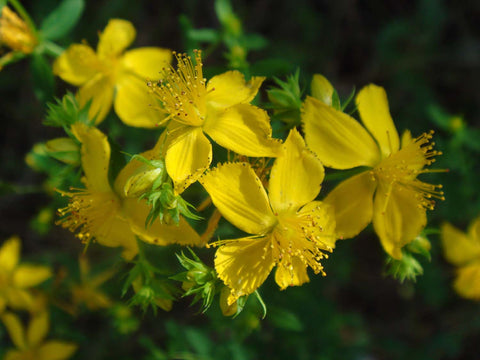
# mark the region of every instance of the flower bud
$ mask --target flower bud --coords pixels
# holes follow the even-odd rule
[[[225,286],[221,289],[220,296],[220,307],[223,315],[226,316],[231,316],[237,313],[237,310],[238,306],[237,301],[233,302],[230,306],[228,303],[228,299],[230,295],[230,289],[226,286]]]
[[[48,155],[58,160],[67,164],[74,165],[80,165],[80,147],[75,141],[67,137],[63,137],[50,140],[45,143],[45,148]]]
[[[0,45],[4,45],[10,48],[14,51],[17,51],[26,54],[31,54],[37,44],[37,40],[28,26],[16,13],[6,6],[4,6],[1,12],[0,23]]]
[[[142,195],[151,189],[153,184],[157,178],[163,174],[163,168],[152,168],[146,164],[140,167],[127,181],[124,188],[124,192],[126,197],[138,197]]]

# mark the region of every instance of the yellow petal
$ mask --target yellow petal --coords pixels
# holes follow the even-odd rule
[[[285,290],[288,286],[299,286],[310,281],[307,272],[307,266],[297,257],[292,257],[292,264],[283,264],[281,261],[277,266],[275,274],[275,280],[281,290]]]
[[[135,235],[132,230],[129,223],[117,216],[114,216],[109,222],[108,227],[108,231],[105,231],[100,234],[96,235],[96,239],[99,244],[110,247],[123,247],[122,257],[128,260],[132,259],[138,252],[138,248],[137,241]]]
[[[306,141],[309,147],[317,154],[324,165],[330,167],[338,169],[347,169],[359,166],[368,166],[373,167],[379,162],[380,158],[378,147],[372,138],[368,133],[358,122],[348,115],[324,104],[323,102],[311,97],[307,97],[303,107],[302,118]]]
[[[24,353],[23,351],[13,350],[9,350],[5,355],[4,359],[2,360],[25,360]]]
[[[0,269],[7,272],[11,272],[17,265],[19,260],[21,243],[19,236],[12,236],[4,242],[0,248]]]
[[[81,107],[85,106],[91,99],[89,111],[89,119],[95,119],[95,123],[97,125],[105,119],[111,107],[113,101],[114,85],[111,78],[100,73],[98,73],[80,88],[77,94],[77,99]]]
[[[90,127],[82,123],[76,123],[71,128],[72,132],[77,139],[82,143],[81,152],[82,167],[85,174],[88,188],[100,192],[111,192],[111,188],[108,179],[108,173],[111,149],[106,136],[101,131],[94,127]]]
[[[399,136],[390,114],[387,96],[385,90],[381,87],[371,84],[361,89],[356,98],[356,102],[361,119],[366,127],[378,142],[383,158],[399,150]]]
[[[131,44],[135,38],[136,32],[134,27],[131,22],[119,19],[111,19],[104,30],[100,35],[97,51],[100,57],[108,57],[117,56]]]
[[[53,275],[50,268],[46,266],[24,265],[19,265],[15,271],[13,277],[13,282],[16,287],[23,288],[27,288],[35,286],[43,282]]]
[[[269,204],[267,195],[261,181],[247,163],[229,163],[219,166],[206,174],[199,180],[211,197],[214,204],[225,218],[234,225],[240,229],[250,234],[264,234],[268,232],[276,222],[276,218],[273,214]]]
[[[2,315],[7,305],[7,302],[5,298],[4,297],[0,297],[0,315]]]
[[[43,311],[33,316],[31,320],[27,329],[27,342],[29,347],[33,348],[40,344],[47,334],[49,329],[49,314],[45,311]]]
[[[1,317],[2,321],[5,326],[10,337],[15,346],[19,349],[26,349],[27,345],[23,326],[19,318],[14,314],[9,312],[5,312]]]
[[[471,240],[480,246],[480,216],[473,221],[469,227],[468,231],[468,235]]]
[[[314,200],[319,193],[324,176],[324,169],[320,161],[314,153],[307,149],[303,139],[296,129],[290,131],[288,137],[283,146],[283,154],[276,159],[272,168],[269,183],[269,196],[272,207],[275,212],[292,211],[296,211],[302,206]]]
[[[441,237],[443,248],[443,252],[446,259],[453,264],[458,265],[465,265],[471,261],[476,259],[480,259],[480,242],[475,240],[473,237],[467,235],[463,232],[448,223],[444,223],[441,227]]]
[[[136,74],[141,78],[145,80],[159,80],[164,69],[170,65],[172,58],[172,51],[168,49],[153,47],[143,47],[136,49],[127,51],[122,58],[123,65],[130,71]]]
[[[215,268],[219,276],[223,281],[231,290],[231,294],[227,301],[228,305],[233,304],[239,297],[253,293],[266,279],[274,265],[271,248],[269,245],[270,239],[268,236],[263,238],[245,238],[232,240],[218,249],[215,256]]]
[[[470,265],[464,266],[458,269],[457,276],[454,283],[454,287],[458,294],[466,298],[474,300],[480,300],[480,263],[478,261]]]
[[[207,118],[203,127],[204,131],[216,142],[223,147],[243,155],[255,157],[274,157],[278,155],[280,151],[281,143],[277,140],[271,137],[271,129],[267,113],[263,110],[248,104],[240,104],[228,108],[224,111],[217,112],[213,110],[209,111]]]
[[[379,183],[374,199],[374,204],[373,225],[384,249],[389,255],[396,259],[401,259],[402,255],[401,248],[415,239],[426,224],[426,210],[420,204],[416,193],[412,190],[403,187],[399,185],[388,186],[388,184]]]
[[[115,112],[124,123],[130,126],[136,127],[153,128],[164,118],[164,114],[156,107],[157,101],[145,82],[131,74],[125,74],[117,79],[115,100],[114,105]]]
[[[211,78],[207,85],[207,95],[206,100],[207,104],[219,108],[225,108],[242,103],[248,103],[254,99],[265,77],[253,77],[247,82],[246,82],[243,74],[236,70],[234,71],[229,71]]]
[[[9,306],[14,309],[19,310],[31,310],[35,306],[34,302],[34,298],[32,296],[29,291],[17,288],[11,287],[6,289],[4,295],[6,299]]]
[[[165,159],[167,171],[174,182],[175,186],[175,191],[179,193],[183,192],[189,185],[197,181],[200,176],[209,166],[212,160],[212,148],[210,143],[203,133],[201,128],[197,127],[183,127],[174,132],[169,135]]]
[[[77,345],[73,344],[74,343],[53,340],[45,343],[37,350],[38,356],[38,360],[65,360],[71,357],[75,353],[77,349]]]
[[[90,46],[82,44],[73,44],[56,59],[53,65],[53,73],[58,76],[68,83],[79,86],[85,83],[101,70],[102,65],[94,51]]]
[[[332,98],[334,90],[333,86],[331,84],[323,75],[319,74],[314,74],[312,79],[311,86],[311,96],[319,100],[329,106],[332,106]]]
[[[339,238],[352,238],[358,234],[372,221],[373,211],[373,203],[374,193],[376,186],[376,182],[368,171],[354,176],[344,181],[332,190],[325,199],[325,203],[332,205],[335,211],[336,229]]]
[[[405,130],[402,134],[401,141],[401,148],[403,148],[412,143],[414,139],[413,138],[410,131],[409,130]]]
[[[151,226],[145,227],[145,221],[150,209],[145,201],[140,201],[133,199],[125,199],[123,207],[124,209],[124,213],[130,224],[132,231],[144,241],[156,245],[166,245],[175,243],[183,245],[203,246],[203,243],[200,237],[182,216],[180,219],[179,226],[163,224],[156,220]]]

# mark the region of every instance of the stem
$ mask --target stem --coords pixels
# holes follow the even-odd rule
[[[34,23],[29,15],[25,9],[20,3],[18,0],[8,0],[15,9],[27,24],[30,29],[35,36],[37,33],[37,31]]]
[[[42,42],[43,48],[46,53],[55,57],[57,57],[61,55],[64,51],[64,48],[63,48],[55,43],[47,40],[46,40]]]

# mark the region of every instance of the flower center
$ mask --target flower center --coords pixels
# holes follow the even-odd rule
[[[72,193],[62,192],[62,196],[70,196],[70,203],[64,208],[58,209],[58,213],[62,218],[55,223],[75,233],[76,232],[75,236],[80,239],[83,243],[88,244],[93,238],[97,237],[106,238],[112,229],[111,228],[112,220],[116,215],[120,207],[120,203],[117,197],[113,193],[107,192],[96,192],[85,189],[79,189]]]
[[[328,243],[332,243],[334,234],[327,229],[323,225],[326,219],[322,218],[323,212],[320,207],[316,207],[307,211],[300,211],[296,213],[280,213],[278,216],[278,223],[273,230],[272,235],[272,240],[270,244],[275,262],[280,266],[284,266],[294,277],[293,259],[296,258],[302,262],[305,266],[311,267],[314,272],[326,275],[320,262],[324,258],[328,258],[324,251],[330,252],[334,249]]]
[[[442,153],[433,149],[435,143],[430,143],[433,134],[433,130],[409,141],[400,150],[381,161],[379,165],[372,170],[372,174],[377,181],[381,182],[391,188],[395,185],[399,185],[403,187],[414,191],[419,196],[419,205],[424,208],[432,210],[435,203],[432,198],[444,200],[443,192],[439,190],[443,187],[439,185],[428,184],[416,178],[421,173],[435,172],[432,170],[423,168],[431,164],[436,161],[434,157]]]
[[[206,80],[203,76],[201,56],[201,51],[195,50],[195,65],[193,65],[191,57],[186,54],[179,54],[174,52],[177,62],[177,70],[172,67],[163,69],[165,78],[157,83],[148,83],[149,86],[160,101],[162,105],[162,110],[169,115],[157,125],[162,125],[166,122],[171,119],[185,125],[192,126],[201,126],[205,120],[206,114]]]

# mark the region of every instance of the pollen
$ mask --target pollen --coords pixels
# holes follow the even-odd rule
[[[120,205],[118,199],[111,193],[96,192],[85,189],[73,189],[72,192],[59,192],[64,196],[70,197],[69,204],[65,207],[58,210],[58,215],[62,218],[55,223],[74,233],[76,237],[86,244],[90,243],[95,238],[106,238],[110,234],[112,221],[116,215]]]
[[[201,50],[194,50],[194,64],[191,57],[186,54],[173,53],[177,61],[177,68],[171,67],[163,69],[165,78],[156,83],[150,82],[149,84],[150,88],[157,98],[162,106],[162,110],[168,114],[158,125],[163,125],[170,120],[186,125],[193,126],[201,126],[204,122],[206,114],[206,97],[207,93],[206,84],[206,80],[203,76],[201,54]]]
[[[413,190],[418,200],[418,205],[423,208],[433,210],[435,203],[433,198],[444,200],[443,191],[440,190],[443,186],[430,184],[422,181],[417,178],[420,174],[424,173],[435,172],[434,170],[424,168],[435,162],[435,157],[442,154],[441,152],[433,149],[435,144],[431,141],[433,134],[433,130],[409,141],[398,151],[381,161],[379,165],[372,170],[372,174],[376,180],[385,185],[390,189],[394,186],[399,186],[406,189]]]
[[[277,226],[273,230],[272,235],[271,246],[274,259],[278,266],[284,267],[290,274],[293,280],[296,271],[293,265],[297,259],[306,266],[311,268],[315,274],[322,273],[320,274],[325,275],[322,264],[319,261],[329,256],[324,252],[330,252],[333,250],[330,245],[334,240],[334,234],[321,225],[327,220],[321,216],[322,212],[320,208],[314,208],[310,210],[303,212],[280,214]]]

